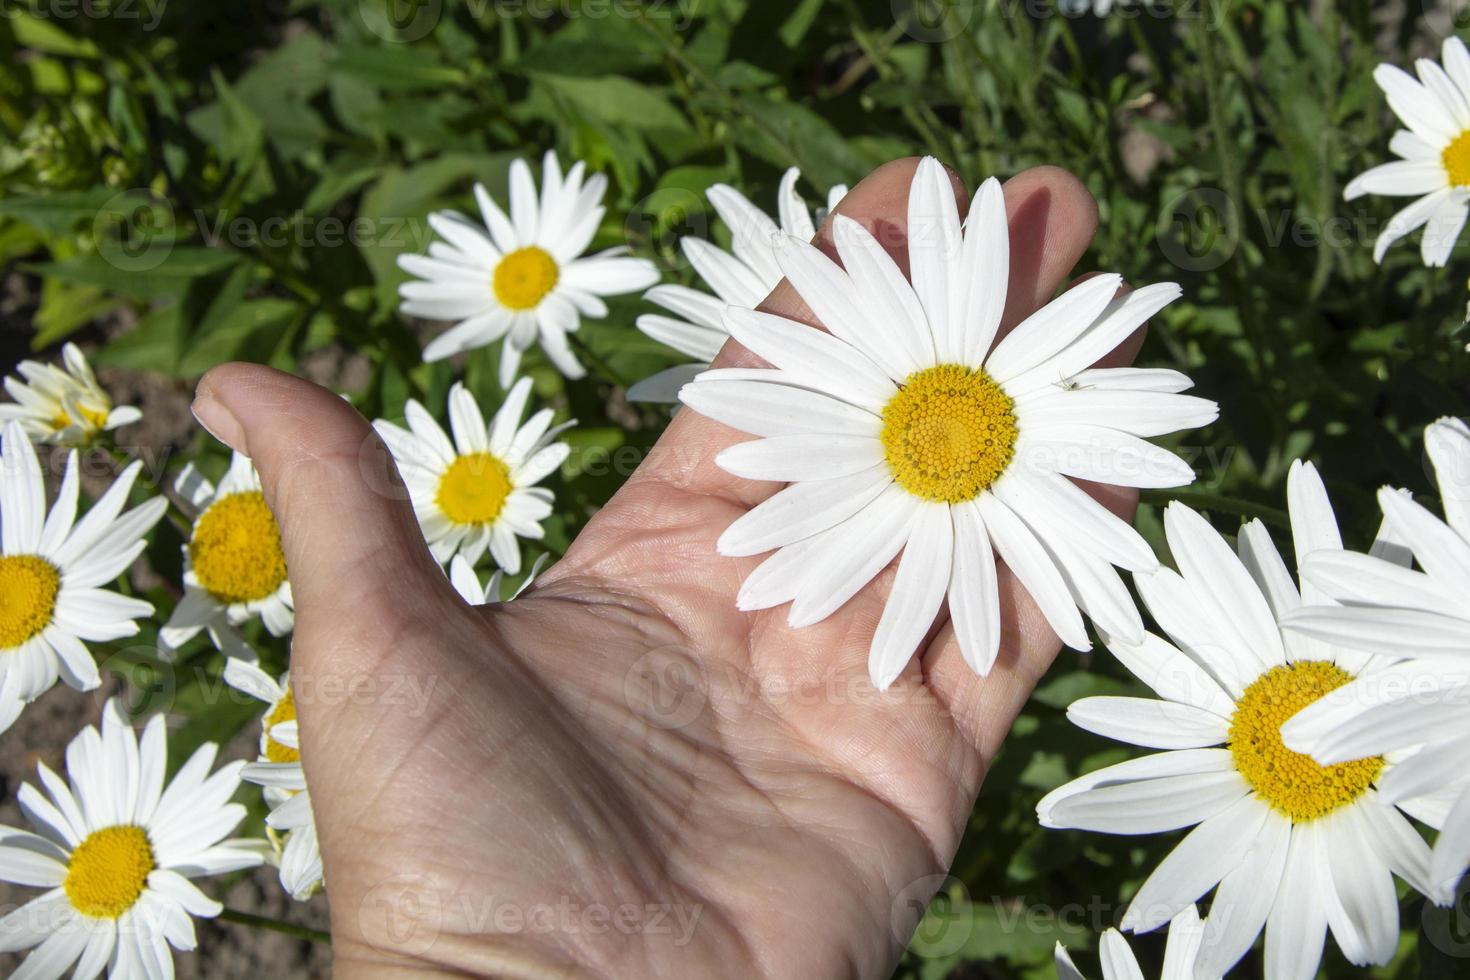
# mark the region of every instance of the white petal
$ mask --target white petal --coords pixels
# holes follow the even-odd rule
[[[748,479],[787,482],[830,479],[847,476],[884,463],[883,448],[876,437],[836,435],[788,435],[750,441],[731,446],[716,455],[716,464],[733,475]]]
[[[1266,600],[1240,561],[1223,539],[1200,514],[1176,502],[1166,507],[1165,524],[1169,545],[1181,572],[1199,602],[1207,604],[1217,613],[1219,623],[1227,626],[1243,645],[1242,651],[1252,653],[1265,669],[1285,663],[1285,652],[1276,621]]]
[[[809,389],[754,381],[716,381],[704,380],[692,384],[679,395],[681,401],[703,415],[750,434],[761,436],[816,434],[879,437],[882,427],[881,419],[869,411]]]
[[[909,535],[917,502],[892,484],[854,518],[840,526],[842,530],[840,554],[831,554],[804,579],[791,607],[787,622],[794,628],[801,628],[823,620],[843,605],[887,565],[898,553]]]
[[[753,311],[732,309],[725,314],[725,324],[732,336],[750,350],[787,374],[794,383],[811,386],[837,395],[876,414],[880,412],[898,390],[887,375],[856,349],[827,333],[782,317]]]
[[[1075,725],[1096,734],[1144,747],[1168,749],[1199,748],[1222,744],[1228,736],[1229,719],[1200,708],[1176,702],[1133,697],[1099,696],[1077,700],[1067,709],[1067,716]]]
[[[1356,807],[1347,806],[1322,819],[1330,821],[1324,829],[1331,836],[1326,856],[1337,902],[1328,902],[1329,926],[1347,958],[1356,965],[1385,963],[1393,955],[1398,936],[1398,904],[1391,874]]]
[[[1438,889],[1438,893],[1432,896],[1438,904],[1447,905],[1452,903],[1456,885],[1470,863],[1470,792],[1463,792],[1445,820],[1433,852],[1430,869],[1430,879]]]
[[[1123,928],[1135,932],[1148,932],[1167,922],[1186,906],[1196,901],[1242,862],[1260,836],[1268,819],[1277,818],[1267,806],[1252,795],[1247,795],[1203,822],[1188,834],[1159,865],[1139,889],[1123,918]]]
[[[948,591],[951,620],[962,655],[971,668],[981,676],[987,675],[998,655],[1001,633],[999,597],[996,566],[988,531],[979,508],[972,500],[952,507],[956,538],[951,582]]]
[[[730,525],[718,540],[717,547],[721,554],[729,556],[754,555],[795,542],[843,522],[868,504],[893,480],[885,467],[880,464],[847,476],[824,480],[811,480],[792,484],[757,506]]]
[[[979,499],[979,506],[994,548],[1026,590],[1062,641],[1073,649],[1087,650],[1090,646],[1080,614],[1063,578],[1049,555],[1023,521],[993,494],[986,492]]]
[[[965,224],[958,285],[965,291],[956,309],[963,340],[960,363],[975,365],[984,363],[998,330],[1007,300],[1010,268],[1009,229],[1003,192],[999,180],[993,177],[986,180],[977,191]]]
[[[1463,653],[1470,645],[1470,621],[1421,610],[1348,606],[1300,608],[1283,619],[1282,626],[1338,645],[1404,657]]]
[[[1149,391],[1061,389],[1052,389],[1028,396],[1017,404],[1017,414],[1022,425],[1053,426],[1075,423],[1100,423],[1108,427],[1146,438],[1209,425],[1219,416],[1218,407],[1215,402],[1193,396]]]
[[[1294,829],[1289,844],[1285,866],[1266,927],[1265,951],[1266,975],[1276,980],[1313,980],[1317,974],[1325,942],[1327,922],[1322,897],[1326,885],[1320,880],[1318,870],[1322,860],[1318,853],[1318,836],[1311,824]]]
[[[1211,913],[1206,921],[1197,967],[1202,976],[1224,976],[1243,957],[1266,924],[1282,880],[1292,833],[1292,825],[1289,820],[1278,817],[1266,821],[1262,827],[1259,838],[1251,844],[1238,866],[1223,878],[1212,901]]]
[[[899,567],[870,647],[869,666],[870,679],[880,691],[887,689],[912,657],[935,619],[944,600],[951,572],[954,541],[954,530],[948,505],[931,503],[917,509]]]
[[[1016,446],[1016,456],[1011,465],[1032,472],[1052,472],[1100,483],[1143,488],[1169,488],[1189,485],[1196,477],[1190,465],[1172,452],[1123,432],[1092,424],[1068,424],[1063,426],[1042,426],[1022,430]]]
[[[1424,437],[1426,450],[1434,466],[1447,523],[1465,540],[1470,540],[1470,429],[1463,421],[1453,418],[1442,418],[1426,428]]]
[[[1163,698],[1209,711],[1223,719],[1233,716],[1235,704],[1214,679],[1194,661],[1160,637],[1147,632],[1141,643],[1133,644],[1108,638],[1108,648],[1131,673]]]
[[[965,348],[962,326],[952,322],[955,318],[950,308],[962,245],[959,217],[954,191],[942,166],[933,157],[924,157],[911,180],[906,223],[910,279],[928,320],[938,360],[942,363],[958,362]]]
[[[1108,785],[1058,801],[1050,810],[1049,817],[1052,826],[1126,835],[1150,834],[1192,826],[1214,817],[1249,793],[1249,788],[1239,774],[1233,771],[1195,773]]]
[[[986,371],[1003,383],[1037,367],[1062,351],[1085,333],[1111,304],[1122,282],[1122,276],[1115,274],[1102,274],[1087,280],[1071,288],[1025,319],[1003,338],[985,360]]]

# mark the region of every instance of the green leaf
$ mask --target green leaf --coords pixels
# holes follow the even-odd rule
[[[61,56],[83,58],[95,58],[99,56],[97,48],[90,40],[72,37],[52,20],[40,18],[22,9],[15,9],[8,4],[12,8],[6,10],[4,17],[11,19],[13,33],[18,46]]]
[[[401,91],[453,88],[466,83],[465,74],[459,69],[444,65],[426,48],[401,44],[380,46],[345,48],[330,62],[330,70],[368,81],[383,91]]]
[[[215,68],[212,75],[218,99],[217,103],[188,114],[188,125],[202,139],[213,146],[225,162],[232,164],[239,170],[250,169],[258,159],[264,143],[264,126],[260,119],[238,96],[223,75]]]
[[[179,374],[188,377],[202,374],[218,364],[233,360],[268,361],[281,340],[286,323],[303,309],[299,303],[282,299],[267,298],[247,301],[232,306],[206,328],[193,336],[177,368]]]
[[[63,235],[76,231],[80,225],[96,222],[104,218],[125,216],[145,200],[142,196],[128,192],[123,193],[101,186],[85,190],[56,192],[38,195],[25,195],[0,199],[0,215],[13,217],[46,234]]]
[[[116,293],[141,299],[155,299],[180,295],[194,280],[234,265],[242,258],[235,253],[199,246],[174,246],[157,264],[145,269],[129,268],[102,255],[83,256],[55,263],[42,264],[30,267],[37,274],[66,281],[91,285]]]
[[[89,287],[72,285],[54,279],[44,282],[42,301],[33,319],[36,332],[31,342],[32,348],[38,350],[60,341],[96,318],[100,317],[117,306],[118,299]]]
[[[93,360],[99,366],[123,368],[144,371],[157,371],[168,374],[177,374],[178,359],[186,342],[187,331],[181,302],[154,308],[130,330],[109,343],[94,355]]]
[[[648,131],[668,130],[677,132],[689,130],[689,122],[662,94],[638,82],[617,76],[593,77],[577,77],[538,72],[538,79],[567,101],[581,114],[590,120],[613,126]]]

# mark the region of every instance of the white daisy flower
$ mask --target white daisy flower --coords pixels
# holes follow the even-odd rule
[[[994,178],[982,185],[963,231],[949,182],[937,161],[926,157],[915,175],[909,199],[909,282],[881,245],[860,224],[838,215],[832,225],[842,267],[808,243],[787,237],[776,251],[780,268],[829,333],[772,314],[730,309],[724,319],[735,339],[775,368],[707,371],[681,391],[681,400],[704,415],[763,438],[729,447],[716,460],[737,477],[793,484],[736,521],[718,540],[722,555],[747,556],[776,551],[746,579],[737,601],[742,610],[758,610],[791,602],[789,624],[800,628],[826,619],[903,551],[895,582],[872,642],[869,667],[874,684],[886,689],[909,660],[946,599],[961,651],[975,671],[987,673],[997,654],[1001,633],[995,554],[1004,559],[1066,644],[1080,650],[1089,646],[1078,605],[1111,633],[1142,638],[1142,621],[1113,565],[1145,571],[1158,563],[1144,539],[1070,480],[1069,476],[1117,485],[1160,487],[1190,484],[1194,473],[1184,461],[1142,438],[1206,424],[1217,416],[1215,403],[1177,393],[1191,383],[1175,371],[1089,368],[1181,292],[1175,284],[1154,285],[1117,298],[1120,276],[1098,275],[1045,306],[996,342],[1009,276],[1009,236],[1002,190]]]
[[[1428,887],[1429,849],[1407,818],[1379,794],[1402,755],[1374,755],[1324,767],[1283,745],[1280,726],[1301,708],[1351,681],[1391,669],[1392,660],[1322,643],[1279,628],[1289,612],[1332,602],[1308,582],[1297,585],[1262,523],[1255,520],[1241,529],[1237,554],[1201,516],[1176,502],[1165,510],[1166,535],[1180,572],[1166,568],[1135,576],[1139,594],[1173,643],[1149,633],[1140,644],[1110,639],[1109,649],[1160,698],[1092,697],[1072,704],[1068,718],[1088,731],[1140,746],[1168,750],[1091,772],[1045,796],[1037,808],[1043,826],[1122,834],[1151,834],[1194,827],[1140,887],[1123,919],[1123,928],[1140,933],[1157,928],[1208,892],[1215,891],[1198,962],[1200,975],[1221,976],[1242,957],[1265,929],[1265,975],[1277,980],[1309,980],[1316,975],[1328,929],[1353,964],[1385,963],[1395,952],[1400,932],[1394,873],[1420,891]],[[1310,552],[1342,552],[1336,518],[1314,467],[1297,462],[1288,481],[1289,508],[1298,566]]]
[[[531,389],[531,381],[524,377],[513,386],[488,426],[477,403],[461,383],[450,388],[448,407],[453,443],[423,405],[412,399],[404,406],[408,430],[381,419],[373,424],[392,453],[406,484],[432,553],[442,565],[458,552],[473,566],[488,547],[496,563],[510,575],[518,574],[521,562],[518,537],[540,540],[544,533],[539,523],[552,513],[553,492],[536,484],[556,470],[570,454],[570,446],[554,439],[575,422],[551,426],[554,410],[542,409],[521,425]]]
[[[424,351],[425,361],[435,361],[503,339],[499,382],[506,388],[516,375],[522,353],[538,340],[557,370],[570,379],[586,374],[569,347],[567,334],[578,330],[581,317],[604,318],[609,311],[600,297],[633,292],[650,286],[660,278],[656,266],[649,260],[627,256],[627,247],[616,247],[582,258],[602,221],[607,178],[598,173],[584,179],[585,164],[578,160],[563,177],[555,151],[545,154],[539,200],[529,166],[519,159],[510,166],[510,217],[505,214],[480,183],[473,188],[485,227],[458,212],[442,211],[429,216],[430,227],[443,239],[430,244],[428,255],[401,255],[398,265],[421,280],[401,285],[402,313],[432,319],[457,321],[455,326],[429,343]]]
[[[296,900],[305,901],[322,887],[322,860],[300,755],[295,701],[289,685],[289,672],[276,681],[252,664],[231,657],[227,662],[223,678],[230,686],[269,705],[263,718],[258,761],[244,768],[242,777],[265,788],[265,798],[272,809],[266,823],[279,850],[276,855],[282,887]],[[286,835],[283,844],[275,832]]]
[[[61,679],[78,690],[92,690],[102,683],[87,642],[108,642],[137,634],[136,620],[154,613],[151,603],[102,588],[121,576],[146,547],[145,537],[166,511],[166,501],[158,496],[123,514],[123,509],[141,467],[137,461],[127,466],[98,501],[78,520],[78,454],[70,451],[57,499],[48,514],[42,471],[30,441],[19,422],[11,421],[4,426],[0,473],[0,677],[12,678],[11,694],[29,703]]]
[[[250,459],[233,452],[228,471],[217,488],[189,463],[174,482],[182,508],[194,523],[185,548],[184,595],[159,633],[160,651],[169,659],[184,643],[205,629],[218,649],[240,659],[255,660],[255,654],[238,635],[235,627],[258,615],[272,636],[284,636],[294,628],[294,608],[279,528],[264,499],[260,479]]]
[[[794,166],[785,172],[778,190],[779,225],[734,188],[720,183],[707,190],[708,199],[731,233],[733,254],[699,237],[684,237],[679,243],[684,255],[715,295],[678,284],[655,285],[644,297],[676,315],[643,314],[635,321],[642,332],[699,362],[664,370],[630,387],[626,396],[633,401],[675,402],[679,388],[708,366],[728,338],[722,318],[727,305],[752,310],[766,298],[783,277],[774,252],[783,234],[810,242],[825,217],[847,193],[846,185],[834,186],[828,194],[826,208],[813,215],[795,189],[800,172]]]
[[[1470,770],[1464,764],[1463,747],[1470,734],[1470,428],[1458,419],[1444,418],[1429,426],[1424,439],[1436,472],[1446,520],[1441,520],[1401,491],[1381,490],[1379,499],[1393,543],[1368,555],[1333,551],[1314,553],[1303,564],[1308,581],[1345,605],[1300,608],[1283,621],[1289,632],[1321,642],[1406,658],[1383,677],[1362,677],[1302,711],[1282,728],[1286,744],[1330,766],[1356,756],[1418,750],[1383,778],[1379,790],[1382,799],[1401,805],[1440,830],[1431,862],[1432,899],[1446,905],[1453,902],[1456,884],[1470,864]]]
[[[542,553],[534,562],[525,579],[510,596],[504,596],[503,580],[505,572],[497,568],[483,586],[471,565],[463,555],[455,555],[449,564],[448,573],[451,583],[459,595],[471,605],[497,604],[517,598],[532,584],[549,558],[548,554]]]
[[[1401,159],[1372,168],[1346,185],[1344,198],[1350,201],[1367,194],[1416,197],[1415,201],[1395,214],[1376,240],[1374,258],[1379,262],[1390,245],[1424,225],[1421,247],[1422,261],[1429,267],[1445,266],[1463,227],[1470,204],[1470,53],[1458,37],[1450,36],[1442,43],[1442,66],[1427,58],[1416,61],[1417,80],[1395,65],[1380,64],[1373,76],[1386,95],[1390,107],[1407,128],[1394,133],[1388,148]]]
[[[1195,906],[1190,903],[1172,920],[1169,927],[1161,980],[1217,980],[1213,977],[1195,976],[1195,962],[1204,928]],[[1100,963],[1105,980],[1142,980],[1142,971],[1125,938],[1115,929],[1108,929],[1102,934],[1099,945]],[[1055,948],[1055,965],[1058,980],[1086,980],[1059,941]]]
[[[19,420],[32,438],[68,445],[81,445],[103,431],[110,431],[141,420],[142,412],[131,406],[114,406],[109,396],[101,387],[80,349],[74,343],[66,343],[62,350],[63,368],[30,360],[21,361],[16,368],[21,377],[5,377],[4,385],[15,404],[0,404],[0,422]]]
[[[113,699],[104,708],[101,729],[85,727],[70,744],[66,752],[67,783],[41,763],[37,768],[45,796],[29,784],[22,785],[17,799],[37,833],[0,826],[0,880],[48,891],[0,920],[0,953],[35,948],[13,977],[57,978],[70,969],[74,978],[90,980],[106,970],[110,977],[163,979],[173,976],[172,949],[193,950],[196,943],[191,917],[213,918],[223,907],[200,891],[191,880],[261,865],[264,842],[225,839],[247,814],[244,806],[229,801],[239,786],[242,762],[229,763],[210,775],[217,746],[203,744],[166,784],[166,727],[163,715],[151,717],[139,740]]]

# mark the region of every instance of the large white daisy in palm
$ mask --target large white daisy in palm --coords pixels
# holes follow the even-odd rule
[[[1214,897],[1199,958],[1200,975],[1221,976],[1240,959],[1264,928],[1266,976],[1279,980],[1309,980],[1316,975],[1328,929],[1354,964],[1383,963],[1393,956],[1400,935],[1394,873],[1422,891],[1428,887],[1429,849],[1405,815],[1378,793],[1402,756],[1376,754],[1325,767],[1283,745],[1280,726],[1297,711],[1357,678],[1382,676],[1393,661],[1283,632],[1279,621],[1293,611],[1332,603],[1308,582],[1297,585],[1261,522],[1246,524],[1238,539],[1239,556],[1199,514],[1175,502],[1164,513],[1167,538],[1180,572],[1165,568],[1135,577],[1139,593],[1173,643],[1149,633],[1140,644],[1110,638],[1109,649],[1160,698],[1108,697],[1083,698],[1068,709],[1071,721],[1090,731],[1136,745],[1166,750],[1089,773],[1047,795],[1037,808],[1043,826],[1123,834],[1150,834],[1194,827],[1139,888],[1123,919],[1123,928],[1139,933],[1153,930],[1213,889]],[[1315,468],[1297,462],[1289,476],[1289,506],[1298,567],[1307,554],[1343,550],[1333,512]]]
[[[1470,203],[1470,53],[1458,37],[1450,36],[1442,43],[1442,66],[1427,58],[1416,61],[1417,80],[1395,65],[1381,64],[1373,76],[1387,97],[1389,105],[1407,128],[1395,132],[1388,148],[1401,159],[1369,169],[1348,184],[1343,195],[1349,201],[1368,194],[1418,198],[1394,215],[1376,240],[1374,258],[1379,262],[1390,245],[1423,226],[1421,256],[1426,266],[1445,266],[1464,226]]]
[[[78,455],[70,451],[56,501],[48,513],[42,472],[32,444],[19,422],[11,421],[4,426],[0,460],[0,680],[6,680],[11,696],[27,702],[36,699],[60,679],[80,691],[100,686],[100,673],[86,643],[118,640],[138,633],[137,619],[152,615],[153,605],[103,588],[115,581],[146,548],[145,537],[166,511],[167,501],[158,496],[124,513],[123,509],[142,466],[137,460],[125,468],[99,500],[78,520]]]
[[[1195,905],[1190,904],[1172,920],[1169,927],[1161,980],[1216,980],[1218,978],[1195,973],[1196,959],[1203,931],[1202,924]],[[1108,929],[1101,935],[1099,955],[1104,980],[1142,980],[1143,974],[1138,962],[1126,940],[1116,929]],[[1059,941],[1054,952],[1057,980],[1086,980]]]
[[[244,806],[229,801],[240,784],[241,762],[229,763],[210,775],[218,747],[205,743],[167,780],[166,722],[162,714],[151,717],[139,741],[114,699],[104,707],[101,729],[85,727],[66,749],[67,782],[40,763],[37,768],[45,794],[24,783],[17,797],[36,833],[0,826],[0,880],[48,890],[0,920],[0,953],[35,948],[13,977],[55,978],[70,970],[77,980],[92,980],[105,970],[110,977],[160,979],[174,976],[171,949],[195,949],[193,918],[217,917],[223,907],[198,889],[192,880],[258,866],[265,855],[265,841],[225,839],[247,814]]]
[[[398,265],[421,280],[401,285],[402,313],[432,319],[457,321],[452,328],[429,343],[424,352],[426,361],[435,361],[504,339],[499,368],[501,386],[510,387],[524,351],[537,341],[558,370],[568,378],[580,378],[585,372],[569,346],[568,335],[579,328],[581,317],[602,318],[609,312],[601,297],[638,291],[652,285],[660,276],[654,263],[627,255],[626,247],[616,247],[582,258],[602,221],[607,178],[600,173],[585,178],[585,163],[577,161],[564,176],[554,150],[545,154],[539,199],[529,167],[519,158],[511,164],[509,176],[510,212],[508,217],[480,183],[474,189],[484,226],[457,212],[443,211],[428,216],[430,225],[442,240],[431,243],[428,255],[401,255]]]
[[[553,491],[536,485],[563,464],[571,447],[555,438],[576,422],[551,426],[554,410],[542,408],[521,425],[531,391],[531,381],[524,377],[513,386],[488,426],[474,397],[458,382],[451,388],[447,402],[453,443],[423,405],[411,399],[404,405],[408,429],[380,419],[373,424],[395,458],[431,550],[441,564],[462,553],[472,567],[488,549],[497,564],[509,575],[518,574],[521,561],[518,537],[540,540],[544,535],[540,522],[552,514]]]
[[[275,847],[281,885],[295,900],[304,901],[322,888],[322,860],[301,759],[295,699],[290,686],[289,673],[274,680],[257,666],[237,658],[228,659],[223,677],[229,686],[266,704],[266,709],[262,717],[258,759],[243,769],[241,778],[264,787],[264,797],[272,812],[266,821]],[[299,797],[301,801],[286,805]]]
[[[667,369],[631,386],[627,398],[638,401],[675,402],[680,388],[708,366],[728,338],[722,315],[728,306],[752,310],[766,298],[783,277],[775,256],[776,246],[785,235],[810,242],[820,224],[848,191],[844,184],[830,189],[826,207],[813,215],[796,190],[799,170],[793,166],[783,175],[778,192],[779,225],[735,188],[720,183],[707,190],[707,197],[730,232],[733,251],[727,251],[702,238],[691,236],[680,240],[681,251],[715,295],[677,284],[657,284],[644,297],[675,315],[641,314],[635,323],[642,332],[698,362]]]
[[[1089,368],[1180,293],[1174,284],[1153,285],[1119,297],[1120,276],[1101,275],[1071,289],[997,340],[1009,275],[1009,234],[1002,190],[993,178],[981,187],[963,232],[951,186],[938,162],[926,157],[913,179],[908,210],[910,283],[882,246],[861,225],[838,215],[832,227],[842,267],[806,242],[787,237],[776,252],[781,269],[829,333],[776,315],[731,309],[724,318],[732,336],[774,369],[709,370],[683,389],[680,400],[705,415],[762,438],[730,447],[716,458],[722,468],[739,477],[793,484],[731,524],[717,542],[722,555],[774,553],[747,578],[737,598],[740,608],[753,611],[789,603],[792,627],[813,625],[838,609],[901,552],[904,556],[870,649],[870,676],[883,689],[899,675],[948,597],[950,614],[966,662],[983,675],[996,659],[1001,633],[995,554],[1004,559],[1065,643],[1080,650],[1089,646],[1078,605],[1111,633],[1142,638],[1142,622],[1113,565],[1145,571],[1158,563],[1143,538],[1070,480],[1069,476],[1124,486],[1173,487],[1193,481],[1189,465],[1143,438],[1206,424],[1217,416],[1215,403],[1177,393],[1190,382],[1175,371]]]
[[[19,420],[33,438],[66,445],[78,445],[88,442],[100,432],[113,430],[140,420],[143,413],[131,406],[114,406],[108,393],[101,387],[81,350],[72,342],[62,348],[62,367],[26,360],[16,365],[20,378],[5,377],[4,387],[14,400],[14,404],[0,404],[0,422]]]
[[[1470,767],[1466,767],[1463,749],[1470,732],[1470,428],[1458,419],[1444,418],[1428,427],[1424,439],[1436,473],[1446,520],[1439,519],[1401,491],[1381,490],[1379,498],[1394,546],[1378,548],[1370,555],[1328,550],[1308,556],[1303,569],[1307,580],[1344,605],[1301,608],[1285,617],[1285,629],[1316,641],[1406,658],[1381,676],[1361,678],[1306,708],[1283,726],[1285,744],[1329,767],[1362,755],[1413,751],[1413,755],[1383,777],[1379,796],[1413,810],[1439,829],[1430,871],[1435,902],[1451,904],[1457,883],[1470,864]]]
[[[236,627],[259,615],[271,636],[284,636],[294,628],[294,607],[278,525],[265,500],[261,482],[251,460],[236,451],[224,477],[216,488],[190,462],[174,482],[183,509],[193,522],[190,538],[184,548],[184,595],[159,633],[160,651],[167,657],[204,629],[216,647],[231,656],[254,660],[255,653],[238,635]]]

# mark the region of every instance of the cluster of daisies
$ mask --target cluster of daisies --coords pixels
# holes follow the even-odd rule
[[[811,241],[846,190],[834,187],[814,214],[785,174],[774,219],[728,185],[707,194],[730,232],[730,250],[687,238],[681,249],[709,290],[661,283],[655,264],[617,248],[586,254],[605,218],[606,178],[545,155],[539,188],[523,160],[510,167],[508,210],[477,184],[478,220],[450,210],[431,215],[428,254],[403,256],[402,313],[453,324],[426,346],[429,362],[497,343],[501,399],[489,416],[463,384],[452,385],[442,417],[411,399],[401,419],[374,422],[405,480],[428,547],[468,603],[504,602],[507,577],[534,578],[545,553],[523,574],[523,542],[540,540],[555,499],[545,482],[567,459],[566,427],[518,372],[533,345],[567,378],[582,377],[578,327],[609,312],[604,297],[641,291],[664,312],[641,315],[636,326],[690,360],[632,386],[634,400],[675,403],[752,437],[720,451],[715,462],[734,477],[785,485],[722,531],[720,554],[763,558],[745,578],[736,603],[751,613],[783,607],[793,629],[828,619],[889,566],[897,567],[869,646],[869,676],[878,689],[921,681],[917,659],[942,619],[968,665],[985,676],[1015,633],[1003,620],[1001,563],[1066,646],[1089,649],[1089,632],[1157,697],[1085,697],[1067,712],[1080,729],[1155,751],[1082,776],[1044,797],[1037,810],[1043,826],[1132,835],[1189,831],[1134,895],[1120,926],[1136,934],[1169,927],[1164,975],[1175,980],[1224,977],[1263,935],[1267,978],[1311,980],[1329,934],[1354,964],[1385,963],[1400,933],[1395,877],[1438,904],[1450,903],[1470,859],[1470,775],[1454,750],[1470,731],[1470,427],[1444,418],[1424,434],[1441,492],[1440,516],[1399,489],[1381,491],[1382,532],[1366,554],[1346,548],[1319,473],[1300,461],[1288,476],[1291,565],[1258,520],[1239,529],[1234,546],[1200,514],[1176,502],[1163,515],[1172,568],[1094,492],[1081,487],[1173,489],[1193,482],[1192,467],[1151,439],[1210,425],[1219,410],[1176,371],[1109,365],[1108,357],[1181,293],[1171,282],[1127,290],[1115,274],[1084,280],[1015,325],[1003,323],[1010,272],[1008,217],[999,181],[986,180],[963,217],[941,165],[922,160],[908,195],[906,252],[897,258],[861,224],[839,214],[829,221],[830,251]],[[24,361],[0,413],[0,732],[58,681],[85,692],[103,683],[90,644],[132,637],[155,608],[126,593],[125,575],[172,504],[186,537],[180,598],[158,629],[159,656],[172,660],[202,632],[225,657],[225,683],[262,704],[257,758],[214,768],[216,746],[204,745],[168,780],[164,719],[154,715],[137,735],[115,700],[66,749],[66,780],[43,765],[17,796],[33,831],[0,827],[0,879],[45,891],[0,920],[0,952],[33,949],[17,976],[170,977],[173,950],[194,948],[192,919],[222,911],[191,880],[273,863],[288,894],[304,900],[326,886],[289,673],[269,673],[243,627],[257,619],[270,637],[290,636],[295,613],[280,531],[250,460],[236,453],[217,484],[189,463],[167,489],[127,510],[142,464],[132,463],[81,513],[77,449],[140,416],[111,402],[77,348],[67,344],[60,367]],[[1424,261],[1444,264],[1470,205],[1470,54],[1452,38],[1440,64],[1421,60],[1417,80],[1388,66],[1377,77],[1406,126],[1390,145],[1402,159],[1365,173],[1346,192],[1424,195],[1394,218],[1375,251],[1425,223]],[[246,812],[233,798],[244,781],[259,788],[269,809],[265,839],[229,839]],[[1110,929],[1099,944],[1107,980],[1142,977],[1123,935]],[[783,278],[826,330],[756,308]],[[49,507],[38,444],[67,452],[54,502]],[[768,367],[712,367],[731,337]],[[1058,977],[1082,976],[1059,946]],[[1161,632],[1147,629],[1123,571]]]

